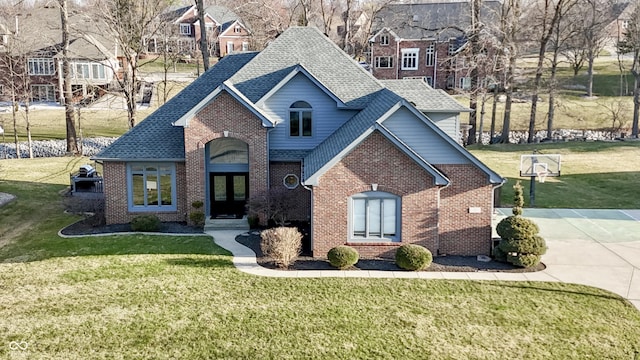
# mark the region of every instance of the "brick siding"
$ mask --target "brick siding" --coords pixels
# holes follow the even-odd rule
[[[452,181],[451,185],[440,192],[440,254],[467,255],[490,254],[493,187],[489,183],[487,175],[473,165],[434,165]],[[469,213],[469,207],[479,208],[481,213]]]
[[[287,199],[286,203],[291,205],[288,209],[287,214],[287,218],[294,221],[310,221],[311,192],[300,185],[294,189],[287,189],[284,185],[283,180],[286,175],[291,174],[295,174],[301,180],[301,163],[297,162],[271,162],[269,172],[270,180],[270,188],[280,194],[286,195]]]
[[[337,164],[320,177],[319,185],[313,188],[313,256],[324,257],[331,248],[348,242],[348,205],[349,197],[360,192],[371,191],[371,184],[378,184],[378,190],[394,194],[401,197],[402,214],[401,229],[401,243],[378,243],[372,244],[348,243],[357,249],[362,257],[393,257],[398,246],[407,243],[416,243],[424,246],[437,253],[437,220],[438,187],[435,186],[433,177],[378,132],[374,132]]]
[[[206,205],[205,192],[206,177],[205,168],[205,145],[213,140],[224,137],[224,132],[228,130],[228,137],[238,139],[247,143],[249,148],[249,194],[265,192],[267,187],[267,130],[262,126],[262,122],[249,110],[227,93],[223,92],[191,119],[184,132],[185,136],[186,169],[187,189],[187,204],[191,204],[195,201],[203,201]]]
[[[114,224],[129,223],[134,217],[145,214],[154,214],[158,216],[161,221],[186,221],[187,204],[186,201],[186,185],[185,168],[184,163],[176,163],[176,172],[177,210],[170,212],[128,212],[128,205],[126,163],[105,161],[103,165],[104,180],[105,214],[107,224]]]

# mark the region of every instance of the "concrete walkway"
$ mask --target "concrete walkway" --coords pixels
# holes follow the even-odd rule
[[[436,272],[315,270],[283,271],[264,268],[257,264],[255,253],[250,249],[236,242],[235,237],[241,232],[237,230],[216,230],[207,232],[218,245],[232,252],[234,265],[241,271],[258,276],[307,278],[326,277],[404,278],[435,279],[495,280],[516,281],[542,281],[572,283],[592,286],[611,291],[627,299],[640,311],[640,238],[640,214],[640,210],[602,210],[526,209],[524,215],[535,221],[541,227],[541,235],[546,239],[549,250],[542,260],[548,266],[544,271],[529,273],[474,272]],[[511,212],[507,209],[499,209],[495,223]]]

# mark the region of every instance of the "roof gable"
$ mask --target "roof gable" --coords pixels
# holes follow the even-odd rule
[[[299,65],[292,68],[290,73],[285,76],[268,92],[261,98],[256,102],[256,106],[262,107],[269,98],[275,94],[294,78],[296,75],[300,74],[308,79],[328,96],[335,101],[338,108],[344,108],[345,104],[333,93],[325,86],[320,82],[301,65]]]
[[[221,86],[228,77],[255,57],[257,53],[240,53],[227,56],[210,69],[179,93],[137,125],[119,138],[112,144],[94,157],[94,159],[107,161],[146,160],[181,160],[185,159],[183,127],[173,126],[174,122],[182,117],[204,99]]]
[[[363,108],[383,86],[354,60],[350,58],[321,32],[313,27],[292,27],[283,33],[258,55],[256,59],[232,76],[229,81],[250,100],[255,103],[262,98],[297,66],[301,64],[319,82],[344,103],[347,107],[356,108]]]

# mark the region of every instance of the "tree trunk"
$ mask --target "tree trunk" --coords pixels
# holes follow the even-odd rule
[[[200,48],[203,59],[203,65],[205,73],[209,68],[209,57],[207,36],[206,29],[204,8],[203,4],[203,0],[196,0],[196,3],[198,14],[200,30]]]
[[[72,93],[69,56],[69,49],[70,41],[69,36],[68,13],[67,0],[58,0],[60,8],[62,32],[63,58],[62,60],[63,64],[62,73],[63,71],[63,93],[65,110],[66,130],[67,153],[75,155],[78,154],[77,135],[76,136],[74,109],[72,99]]]
[[[590,51],[588,61],[588,82],[587,93],[587,97],[592,97],[593,95],[593,71],[594,59],[595,55],[593,55]]]
[[[478,138],[478,142],[481,146],[483,143],[483,134],[484,120],[485,114],[486,94],[487,96],[486,91],[482,93],[481,103],[480,120],[480,124],[478,130],[478,134],[479,134]]]
[[[28,155],[30,159],[33,159],[33,146],[31,133],[30,122],[30,106],[29,99],[25,97],[25,115],[26,127],[27,139],[28,151]]]
[[[489,143],[492,144],[494,143],[495,131],[496,118],[497,110],[497,105],[498,91],[497,86],[494,90],[493,96],[492,113],[491,117],[490,134],[490,138]]]
[[[557,84],[557,80],[556,76],[557,74],[558,58],[558,54],[557,49],[554,53],[551,65],[551,69],[549,93],[548,108],[547,130],[546,139],[552,139],[553,125],[555,110],[555,99]]]
[[[632,126],[632,130],[631,137],[638,138],[639,123],[640,113],[639,115],[640,105],[640,72],[633,71],[634,79],[634,104]]]

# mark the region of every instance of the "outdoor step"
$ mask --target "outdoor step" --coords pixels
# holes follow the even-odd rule
[[[205,231],[210,230],[233,229],[246,230],[250,229],[247,218],[241,219],[207,219],[204,227]]]

